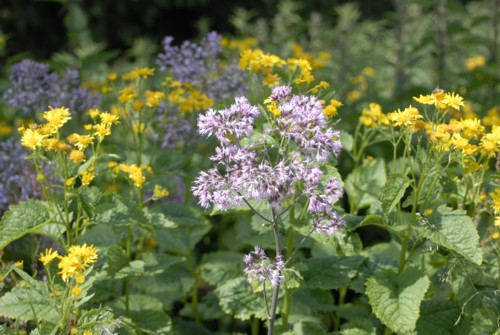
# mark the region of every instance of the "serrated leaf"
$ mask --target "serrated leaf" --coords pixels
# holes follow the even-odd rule
[[[347,257],[329,256],[304,260],[301,264],[299,269],[304,279],[304,287],[327,289],[336,289],[347,286],[356,275],[361,264],[364,260],[364,258],[359,256]],[[301,269],[303,265],[305,268]]]
[[[460,308],[453,302],[446,300],[433,299],[431,300],[426,300],[422,302],[420,317],[417,322],[416,328],[417,334],[421,335],[434,333],[441,334],[452,334],[455,327],[455,323],[458,319],[460,315]]]
[[[121,247],[117,246],[113,246],[108,249],[106,257],[108,265],[107,272],[109,276],[113,277],[119,271],[123,268],[126,267],[129,262],[128,258],[125,252]]]
[[[116,319],[111,308],[107,307],[101,307],[99,308],[95,308],[88,310],[84,311],[78,321],[78,329],[83,330],[88,329],[92,329],[99,326],[109,326],[114,324]]]
[[[10,206],[8,211],[3,216],[0,222],[0,249],[2,249],[13,241],[29,233],[41,228],[41,226],[49,222],[50,216],[46,207],[42,202],[33,200],[27,200],[29,201],[21,202],[17,205]]]
[[[390,175],[383,189],[380,198],[381,203],[382,201],[382,210],[386,213],[390,213],[403,197],[407,188],[410,184],[410,179],[405,175]]]
[[[54,323],[58,323],[59,316],[54,307],[50,304],[45,296],[36,290],[28,288],[23,288],[16,286],[0,298],[0,315],[8,318],[27,321],[36,319],[33,310],[36,314],[36,317],[40,320],[46,320]]]
[[[243,255],[241,254],[225,252],[216,252],[203,255],[202,261],[200,267],[201,278],[211,285],[218,285],[225,282],[230,279],[241,277],[243,269]]]
[[[420,305],[429,286],[430,282],[427,276],[415,268],[409,268],[399,275],[394,271],[390,270],[380,271],[366,281],[366,294],[375,315],[387,326],[396,333],[407,334],[413,332],[420,314]]]
[[[428,226],[424,227],[416,227],[416,231],[420,233],[421,237],[427,238],[433,242],[445,248],[462,256],[468,260],[478,265],[482,263],[483,258],[482,249],[479,243],[479,236],[477,231],[473,224],[471,217],[467,216],[463,210],[454,210],[443,205],[438,208],[428,219]]]
[[[218,287],[215,291],[215,293],[219,299],[220,305],[224,312],[240,320],[249,320],[253,316],[263,320],[267,319],[267,312],[265,308],[265,302],[262,294],[254,293],[250,285],[245,277],[239,277],[227,281]]]
[[[298,313],[312,315],[317,313],[318,311],[323,312],[332,312],[335,308],[333,294],[325,292],[324,290],[318,289],[300,288],[293,292],[292,301],[293,301],[291,313]]]
[[[141,295],[129,295],[129,315],[135,327],[147,334],[168,334],[171,329],[171,319],[163,310],[163,304],[157,299],[151,296]],[[115,307],[122,313],[125,314],[125,303],[124,299],[121,299]]]

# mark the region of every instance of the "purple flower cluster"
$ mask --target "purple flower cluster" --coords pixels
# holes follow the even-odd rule
[[[265,251],[258,246],[254,246],[254,250],[244,256],[244,261],[247,266],[244,270],[244,272],[248,277],[248,282],[252,282],[257,279],[262,282],[269,280],[273,286],[278,286],[282,284],[284,280],[284,276],[281,275],[281,271],[286,266],[281,255],[279,255],[272,261],[266,256]]]
[[[29,162],[26,161],[27,151],[22,146],[19,140],[9,139],[0,143],[0,216],[8,209],[9,205],[16,204],[20,201],[36,198],[41,198],[42,192],[36,180],[36,174],[34,166]]]
[[[236,98],[236,102],[231,107],[221,110],[209,110],[198,118],[198,127],[201,134],[209,136],[214,135],[220,143],[211,159],[216,164],[214,168],[200,173],[192,188],[193,194],[199,198],[200,205],[207,208],[213,205],[218,209],[225,210],[240,205],[246,200],[266,200],[273,209],[282,208],[284,203],[294,195],[298,198],[303,195],[309,199],[308,211],[312,218],[313,226],[316,231],[330,234],[344,226],[344,221],[332,208],[333,203],[343,196],[343,191],[338,179],[331,177],[327,179],[318,167],[332,156],[336,156],[342,151],[338,132],[330,129],[323,114],[321,102],[312,96],[291,95],[291,88],[278,87],[272,90],[271,100],[277,101],[282,114],[276,117],[273,126],[268,128],[260,136],[254,132],[254,121],[259,114],[259,109],[251,105],[245,97]]]
[[[222,67],[221,58],[222,49],[220,45],[221,36],[215,32],[211,32],[201,40],[199,45],[186,40],[179,46],[172,45],[173,37],[169,36],[165,37],[162,43],[163,48],[163,52],[158,55],[157,63],[161,72],[167,72],[177,81],[190,84],[201,87],[204,92],[211,98],[217,101],[235,96],[244,94],[247,90],[245,82],[245,74],[234,62]]]
[[[49,105],[55,107],[66,106],[73,112],[85,112],[89,109],[99,105],[101,99],[100,95],[94,94],[88,90],[80,87],[80,75],[77,70],[67,69],[65,74],[62,76],[55,72],[51,72],[49,65],[37,62],[30,59],[26,59],[13,65],[10,77],[11,87],[5,92],[3,97],[10,106],[21,109],[26,116],[33,116],[38,112],[46,110]]]

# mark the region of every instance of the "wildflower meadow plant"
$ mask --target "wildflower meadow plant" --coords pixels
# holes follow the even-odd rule
[[[312,223],[307,237],[314,232],[330,234],[343,229],[345,222],[332,206],[343,194],[342,186],[338,176],[326,168],[329,160],[338,156],[341,150],[340,133],[331,129],[322,104],[315,96],[293,94],[291,86],[276,86],[269,98],[275,104],[272,111],[253,106],[245,97],[238,97],[230,107],[220,110],[211,109],[197,119],[200,134],[215,136],[220,143],[210,158],[216,165],[197,177],[192,188],[193,194],[198,197],[201,206],[208,208],[213,205],[216,210],[225,211],[245,204],[272,229],[275,241],[274,260],[269,259],[264,250],[258,246],[244,258],[249,282],[257,281],[262,283],[269,321],[269,334],[273,334],[280,287],[286,279],[283,273],[286,263],[290,262],[300,244],[293,251],[289,250],[285,259],[280,231],[287,230],[291,233],[294,227],[284,227],[283,216],[303,202],[304,216]],[[267,296],[266,283],[270,283],[273,289],[269,308]],[[259,202],[265,203],[265,211],[257,209]],[[256,118],[265,118],[260,128]],[[282,317],[285,321],[287,316],[284,310]]]

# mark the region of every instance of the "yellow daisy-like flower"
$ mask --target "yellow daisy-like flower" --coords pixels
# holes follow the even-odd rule
[[[134,88],[130,87],[126,87],[121,90],[120,90],[118,99],[119,99],[120,102],[125,103],[126,103],[136,98],[137,96],[137,94]]]
[[[500,238],[500,234],[499,232],[496,232],[492,233],[492,239],[495,240],[499,239]]]
[[[413,126],[416,121],[424,117],[420,114],[418,110],[410,105],[410,106],[406,108],[402,112],[399,108],[396,112],[390,113],[386,116],[393,122],[393,126],[409,126],[409,127]]]
[[[128,173],[129,178],[132,180],[134,186],[141,189],[146,179],[142,172],[142,169],[135,164],[130,165],[124,164],[120,164],[120,169],[124,172]]]
[[[100,110],[98,109],[90,109],[89,112],[88,112],[91,118],[94,119],[100,114]]]
[[[86,158],[84,152],[79,150],[73,150],[70,154],[69,158],[75,163],[78,164],[84,162],[85,162]]]
[[[153,76],[155,72],[154,68],[143,67],[141,68],[137,68],[122,76],[122,79],[132,81],[138,78],[147,78],[145,77]]]
[[[96,248],[92,245],[84,244],[80,246],[78,245],[74,245],[69,248],[68,255],[64,256],[59,256],[60,260],[57,267],[62,271],[59,272],[64,282],[71,278],[81,282],[82,280],[81,276],[87,268],[97,261],[98,256]]]
[[[40,147],[42,146],[42,142],[46,135],[42,135],[37,129],[25,129],[22,135],[21,142],[22,145],[30,149],[35,150]]]
[[[114,125],[119,124],[119,116],[115,114],[111,114],[107,112],[106,112],[99,114],[101,122],[101,123],[109,125],[116,124]]]
[[[484,57],[480,55],[478,56],[471,57],[466,60],[466,68],[468,71],[472,71],[477,68],[479,67],[483,67],[486,63],[486,61]]]
[[[153,199],[157,199],[164,198],[169,196],[169,191],[161,186],[162,185],[155,185],[153,195]]]
[[[337,100],[333,99],[331,99],[330,102],[330,104],[326,106],[323,110],[323,114],[326,116],[331,117],[335,117],[337,114],[338,108],[344,105],[343,104],[343,103]]]
[[[52,261],[53,260],[59,256],[59,254],[57,251],[53,251],[52,248],[50,248],[45,250],[45,253],[41,253],[39,257],[39,261],[42,262],[43,265],[47,265],[51,263]]]
[[[47,121],[50,126],[56,130],[62,127],[65,123],[71,119],[71,114],[68,108],[63,107],[55,108],[49,106],[49,111],[45,111],[43,114],[43,118]]]
[[[81,295],[81,291],[82,291],[80,287],[76,286],[74,286],[71,290],[71,294],[73,297],[77,297]]]
[[[445,93],[444,100],[443,98],[443,103],[448,107],[455,108],[453,109],[458,109],[462,106],[464,106],[463,98],[459,95],[452,92],[453,93]]]
[[[92,171],[86,170],[82,172],[81,176],[81,180],[83,185],[88,186],[92,181],[95,177],[95,175],[94,171]]]
[[[493,202],[491,205],[491,206],[496,214],[500,213],[500,188],[498,188],[494,190],[496,191],[489,194],[490,195],[493,201]]]
[[[93,143],[93,139],[91,136],[87,135],[82,135],[75,133],[74,133],[67,137],[69,142],[76,146],[78,149],[83,151],[85,149],[91,144]]]
[[[146,106],[151,108],[156,107],[158,106],[165,97],[165,95],[163,92],[159,91],[151,91],[147,90],[145,93],[146,97]]]

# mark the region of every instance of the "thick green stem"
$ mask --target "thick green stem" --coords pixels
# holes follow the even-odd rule
[[[125,303],[126,315],[129,316],[130,314],[130,303],[129,299],[130,295],[130,277],[126,277],[125,280]],[[127,231],[126,252],[129,263],[131,260],[131,251],[132,235],[132,231],[130,226],[127,226]]]
[[[251,325],[251,335],[258,335],[259,333],[259,319],[254,317],[253,317]]]

